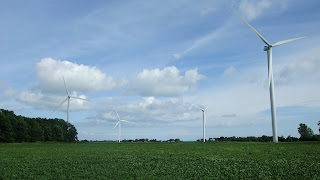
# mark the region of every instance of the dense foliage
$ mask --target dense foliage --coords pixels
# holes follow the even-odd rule
[[[307,127],[308,126],[302,123],[300,123],[298,130],[299,133],[301,137],[300,136],[300,140],[305,141],[311,140],[313,136],[313,132],[311,128]]]
[[[264,135],[260,137],[249,136],[247,137],[234,137],[236,136],[230,137],[224,137],[216,138],[215,141],[228,141],[245,142],[272,142],[273,140],[272,136],[268,136]],[[289,136],[286,138],[282,136],[281,136],[277,139],[281,142],[288,142],[299,141],[299,139],[298,138]],[[210,142],[210,139],[209,140]]]
[[[48,141],[69,142],[73,142],[77,140],[77,131],[75,127],[71,124],[66,122],[62,119],[57,119],[35,118],[30,118],[22,116],[16,116],[13,111],[3,110],[5,109],[0,109],[0,142],[25,142]]]
[[[0,177],[3,179],[319,179],[320,175],[320,142],[315,142],[269,143],[251,142],[226,142],[204,143],[197,142],[163,143],[89,143],[0,143]]]

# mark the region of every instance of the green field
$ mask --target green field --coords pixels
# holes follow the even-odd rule
[[[197,142],[182,142],[180,143],[71,143],[28,143],[0,144],[0,179],[187,179],[294,179],[320,179],[320,142],[271,143],[256,143],[250,142],[246,143],[226,142],[203,143]]]

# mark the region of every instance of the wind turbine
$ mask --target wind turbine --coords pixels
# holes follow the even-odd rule
[[[115,110],[118,118],[118,122],[117,123],[114,127],[113,129],[116,128],[117,124],[119,127],[119,132],[118,136],[119,136],[118,142],[120,143],[121,142],[120,137],[121,139],[121,122],[127,122],[132,123],[132,122],[125,120],[121,120],[118,113],[117,114],[117,110]]]
[[[69,94],[65,81],[64,76],[62,76],[64,83],[65,88],[67,96],[65,100],[52,112],[56,111],[62,104],[63,104],[67,101],[68,101],[67,108],[67,123],[69,123],[69,108],[70,100],[71,98],[75,99],[86,100],[84,101],[89,101],[89,100],[77,97],[71,96]]]
[[[201,108],[200,107],[193,104],[192,103],[193,106],[201,110],[203,114],[203,142],[205,142],[205,131],[206,121],[205,110],[208,108],[206,107],[205,109]]]
[[[276,113],[276,109],[274,93],[273,70],[272,72],[272,49],[273,47],[288,43],[293,41],[301,39],[306,37],[292,38],[294,39],[292,39],[280,41],[274,44],[270,44],[267,40],[254,29],[251,25],[238,15],[241,20],[248,25],[251,30],[267,45],[265,46],[264,47],[264,51],[267,51],[268,63],[268,82],[270,94],[271,113],[272,123],[273,138],[273,142],[278,142],[277,127]]]

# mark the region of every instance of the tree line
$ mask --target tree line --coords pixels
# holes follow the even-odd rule
[[[31,118],[20,116],[15,115],[13,111],[5,110],[0,108],[0,142],[26,142],[47,141],[68,142],[72,142],[77,141],[77,131],[74,125],[66,122],[62,119]]]
[[[302,123],[300,123],[298,129],[299,135],[300,133],[300,138],[294,137],[289,136],[286,138],[283,136],[278,137],[278,141],[280,142],[284,142],[303,141],[320,141],[320,135],[316,135],[314,134],[312,129],[307,126],[306,124]],[[264,135],[260,137],[249,136],[247,137],[234,137],[236,136],[230,137],[223,137],[223,136],[219,138],[209,138],[208,141],[229,141],[248,142],[271,142],[273,141],[273,137],[272,136],[268,136]],[[199,139],[196,141],[201,142],[202,142],[203,139]],[[319,127],[320,125],[320,120],[318,123]],[[319,128],[319,133],[320,131],[320,126]]]

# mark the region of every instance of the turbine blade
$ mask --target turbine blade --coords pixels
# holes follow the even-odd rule
[[[71,96],[70,97],[74,99],[78,99],[88,101],[90,102],[91,101],[83,98],[82,98]]]
[[[64,100],[64,101],[57,106],[54,111],[51,112],[55,112],[61,105],[67,101],[68,97]]]
[[[119,114],[118,114],[116,109],[115,109],[119,122],[120,120]]]
[[[284,44],[294,41],[299,40],[304,38],[306,37],[300,37],[291,39],[288,40],[280,41],[272,45],[272,47],[278,46]]]
[[[246,21],[239,15],[237,14],[238,17],[245,23],[246,23],[253,32],[266,44],[269,46],[271,46],[271,44],[260,34]]]
[[[198,106],[197,106],[193,104],[192,103],[193,106],[201,110],[204,110]]]
[[[69,97],[69,93],[65,82],[64,76],[62,74],[63,79],[66,92]]]
[[[126,122],[134,124],[136,123],[129,121],[125,120],[121,120],[119,121]]]
[[[113,130],[120,122],[119,120],[114,127]]]
[[[204,109],[204,111],[209,108],[207,107]]]

